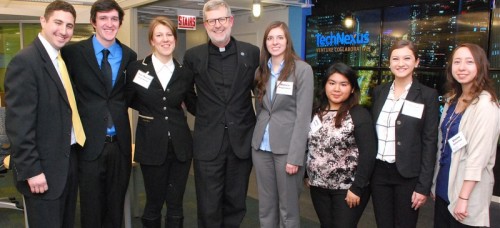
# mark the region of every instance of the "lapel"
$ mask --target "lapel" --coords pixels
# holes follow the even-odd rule
[[[247,61],[249,53],[239,45],[239,43],[240,42],[236,41],[232,36],[231,39],[236,48],[237,64],[236,74],[234,76],[233,85],[232,83],[231,88],[228,95],[228,100],[230,99],[235,92],[235,90],[240,90],[246,88],[238,88],[237,86],[240,82],[244,80],[244,77],[247,77],[247,72],[249,67]]]
[[[175,58],[173,60],[175,67],[174,71],[170,80],[167,86],[168,89],[170,85],[174,83],[174,81],[178,80],[181,76],[181,72],[182,64],[181,66]]]
[[[53,80],[59,93],[63,99],[67,104],[69,107],[69,102],[67,96],[66,91],[59,76],[56,69],[45,48],[38,37],[34,40],[34,42],[33,43],[40,55],[43,61],[43,66],[48,73],[49,77]]]
[[[116,42],[122,49],[122,56],[120,65],[119,69],[117,73],[116,80],[111,92],[120,90],[115,87],[118,87],[125,84],[124,79],[125,81],[125,72],[129,62],[131,53],[126,49],[124,45],[122,45],[120,41],[117,39],[116,38]]]
[[[90,38],[83,42],[81,42],[82,47],[81,45],[82,52],[84,56],[85,61],[87,61],[87,65],[90,66],[91,70],[95,73],[91,73],[88,75],[93,75],[102,85],[105,90],[108,90],[105,88],[107,88],[105,80],[101,70],[100,70],[95,53],[92,41],[92,35]]]
[[[150,85],[148,91],[152,92],[154,91],[158,91],[163,92],[163,88],[159,79],[158,75],[156,75],[156,70],[155,72],[154,66],[152,62],[152,55],[148,55],[142,62],[142,65],[139,70],[143,71],[144,72],[153,77],[153,80]]]
[[[374,104],[374,108],[373,113],[375,113],[375,115],[373,119],[375,123],[376,123],[387,98],[389,93],[392,82],[391,83],[387,83],[383,85],[380,91],[380,95],[379,93],[378,96],[375,106]]]
[[[421,89],[420,84],[417,79],[414,78],[411,86],[409,90],[405,100],[414,101],[416,101],[417,98],[420,94]]]

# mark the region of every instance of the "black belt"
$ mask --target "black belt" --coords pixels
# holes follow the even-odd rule
[[[108,143],[112,143],[117,141],[117,136],[115,135],[106,135],[105,142]]]

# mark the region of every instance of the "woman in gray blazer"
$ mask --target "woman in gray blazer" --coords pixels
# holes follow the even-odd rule
[[[255,91],[256,101],[257,121],[252,140],[252,159],[256,170],[259,199],[259,216],[261,227],[300,227],[299,197],[303,184],[306,145],[311,117],[313,94],[313,72],[310,66],[299,59],[294,50],[288,26],[283,22],[273,22],[266,28],[261,50],[260,65],[256,72],[256,87]]]

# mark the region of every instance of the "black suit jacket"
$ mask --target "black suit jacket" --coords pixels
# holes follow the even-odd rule
[[[128,67],[127,72],[126,97],[131,107],[139,112],[136,134],[135,151],[134,160],[142,164],[151,165],[160,165],[166,160],[169,138],[169,133],[172,140],[172,143],[177,159],[181,161],[186,161],[192,159],[192,138],[191,134],[182,105],[183,101],[190,113],[195,114],[196,108],[196,95],[194,91],[194,83],[193,76],[188,69],[180,65],[174,58],[175,69],[165,91],[163,88],[154,68],[151,55],[148,55],[145,59],[134,62]],[[147,72],[153,79],[147,89],[133,81],[138,71]]]
[[[225,128],[227,128],[230,143],[235,155],[242,159],[251,157],[251,141],[253,130],[255,123],[255,114],[252,103],[251,95],[254,79],[255,69],[257,68],[259,59],[259,50],[256,46],[243,42],[233,40],[236,46],[237,60],[237,70],[234,74],[234,81],[227,100],[219,96],[214,82],[212,76],[208,75],[208,55],[209,48],[208,43],[197,46],[186,51],[184,58],[184,66],[189,68],[193,72],[198,97],[196,119],[194,133],[194,158],[202,160],[211,160],[217,156],[222,144]]]
[[[414,78],[413,82],[406,97],[406,100],[425,105],[420,119],[405,115],[400,112],[396,120],[396,165],[399,172],[403,177],[409,178],[418,177],[418,182],[415,191],[428,196],[431,187],[437,148],[437,141],[439,117],[439,110],[438,95],[436,90],[425,86],[420,83]],[[388,95],[392,82],[375,87],[373,94],[373,101],[372,114],[375,125]]]
[[[110,92],[106,87],[105,78],[101,71],[96,58],[92,41],[92,36],[89,39],[64,47],[61,52],[68,68],[69,73],[74,83],[76,88],[75,92],[79,111],[85,131],[87,137],[86,142],[80,157],[81,159],[89,161],[95,160],[102,152],[107,132],[107,112],[111,114],[115,127],[120,149],[124,156],[131,157],[131,139],[128,112],[128,106],[126,103],[124,90],[126,81],[125,76],[126,67],[132,62],[138,59],[136,53],[128,47],[115,40],[123,49],[122,60],[115,84]]]
[[[32,44],[22,50],[12,59],[7,68],[5,81],[6,97],[6,126],[7,134],[11,142],[12,156],[11,164],[17,189],[24,195],[31,197],[36,197],[50,200],[59,198],[63,192],[66,185],[69,166],[69,160],[72,122],[71,117],[71,110],[63,84],[47,52],[38,37]],[[42,194],[32,194],[26,180],[43,172],[50,190]]]

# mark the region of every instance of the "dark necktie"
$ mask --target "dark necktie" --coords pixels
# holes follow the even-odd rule
[[[107,88],[109,93],[112,87],[112,71],[111,66],[108,60],[108,58],[110,51],[106,49],[103,49],[102,52],[103,52],[103,56],[101,64],[101,70],[105,78]]]
[[[106,86],[107,88],[109,93],[111,92],[112,88],[112,73],[111,66],[108,60],[108,58],[110,51],[106,49],[103,49],[102,52],[103,52],[103,56],[101,64],[101,70],[105,78]],[[107,127],[110,128],[113,126],[113,121],[110,113],[108,111],[107,123]]]

